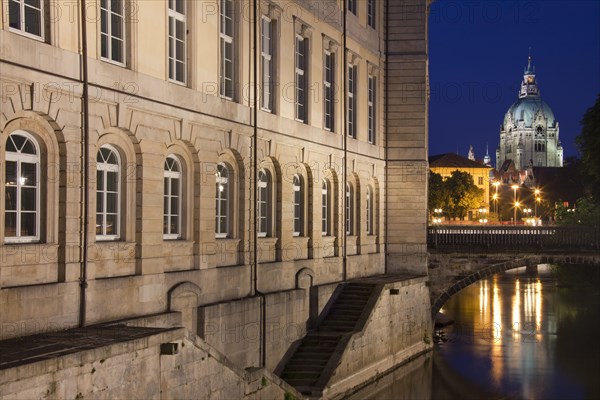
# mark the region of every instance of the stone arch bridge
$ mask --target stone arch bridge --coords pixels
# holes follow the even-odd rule
[[[512,269],[523,267],[534,268],[541,264],[591,264],[600,266],[600,227],[512,227],[468,226],[439,226],[428,228],[429,271],[432,315],[434,317],[451,296],[478,280]]]

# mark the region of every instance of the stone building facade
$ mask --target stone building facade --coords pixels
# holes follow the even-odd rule
[[[271,332],[265,364],[273,369],[296,337],[283,337],[292,325],[301,336],[311,318],[322,309],[336,285],[349,279],[405,270],[426,275],[427,96],[427,0],[349,1],[278,0],[255,2],[251,0],[161,1],[122,1],[2,0],[0,71],[2,90],[0,120],[0,163],[2,174],[0,213],[0,339],[174,311],[181,312],[185,328],[204,337],[242,368],[260,364],[259,345],[242,334],[268,319]]]

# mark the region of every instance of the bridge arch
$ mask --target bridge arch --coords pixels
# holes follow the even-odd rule
[[[444,290],[434,299],[432,299],[431,312],[432,319],[434,319],[441,308],[452,296],[468,286],[480,280],[491,276],[495,274],[518,268],[536,266],[542,264],[577,264],[600,265],[600,255],[527,255],[484,267],[479,269],[457,281],[449,287]]]

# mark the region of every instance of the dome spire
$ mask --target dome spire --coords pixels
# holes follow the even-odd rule
[[[535,68],[531,64],[531,46],[529,49],[528,62],[527,66],[524,70],[523,80],[519,94],[519,98],[522,98],[530,96],[539,96],[539,91],[535,77]]]

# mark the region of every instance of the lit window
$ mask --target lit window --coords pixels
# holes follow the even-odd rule
[[[376,80],[374,76],[369,76],[368,79],[368,138],[368,142],[375,145],[376,135]]]
[[[185,0],[169,0],[168,21],[169,19],[169,47],[168,51],[169,71],[169,79],[181,83],[185,83],[186,79],[185,73],[186,67],[186,23]]]
[[[329,236],[329,185],[328,181],[324,179],[322,183],[322,236]]]
[[[294,231],[294,236],[304,236],[304,187],[302,178],[298,175],[295,175],[293,179],[293,186],[294,196],[293,205]]]
[[[99,150],[97,154],[96,197],[96,240],[112,240],[119,239],[120,233],[120,161],[118,152],[112,146],[104,145]]]
[[[262,74],[262,80],[261,84],[262,94],[262,108],[267,111],[273,111],[273,76],[274,68],[273,49],[274,42],[273,44],[274,21],[264,15],[261,21],[261,52]]]
[[[347,115],[347,125],[348,133],[347,133],[349,137],[356,138],[357,111],[356,106],[356,86],[357,70],[357,66],[349,64],[348,67],[348,72]]]
[[[232,101],[235,96],[235,81],[234,77],[235,71],[235,29],[234,25],[235,21],[235,7],[234,0],[220,0],[220,95]]]
[[[44,12],[43,8],[44,2],[41,0],[9,0],[8,14],[9,18],[9,26],[11,30],[19,31],[27,36],[33,37],[37,39],[44,39]]]
[[[271,222],[272,205],[271,198],[271,178],[269,172],[263,169],[261,169],[258,174],[258,204],[257,227],[258,236],[261,237],[271,236],[270,228]]]
[[[181,164],[175,155],[169,155],[166,159],[164,165],[164,200],[163,205],[164,209],[163,218],[163,234],[165,239],[177,239],[181,237],[181,215],[182,193],[182,171]]]
[[[354,231],[354,195],[352,187],[348,182],[346,185],[346,209],[345,226],[347,235],[353,235]]]
[[[217,238],[226,238],[229,234],[229,199],[230,193],[229,170],[224,164],[220,164],[217,166],[216,179],[216,219],[215,232]]]
[[[324,95],[324,128],[330,131],[334,130],[334,80],[335,66],[334,64],[335,54],[325,50],[324,59],[324,89],[323,87]]]
[[[373,229],[373,217],[374,213],[373,206],[373,198],[372,191],[370,187],[367,187],[366,198],[366,220],[367,234],[369,235],[373,235],[374,230]]]
[[[101,16],[101,21],[100,25],[101,31],[101,56],[102,58],[122,64],[125,62],[125,29],[124,6],[124,0],[101,0],[100,8]]]
[[[367,0],[367,22],[368,26],[374,29],[376,28],[376,0]]]
[[[306,123],[307,121],[306,98],[307,84],[306,67],[307,47],[308,39],[296,34],[295,43],[295,116],[296,120]]]
[[[5,191],[5,204],[4,208],[5,218],[4,224],[6,242],[30,242],[39,240],[40,224],[40,152],[37,143],[34,138],[25,132],[11,134],[7,139],[6,146],[5,175],[4,179]]]

